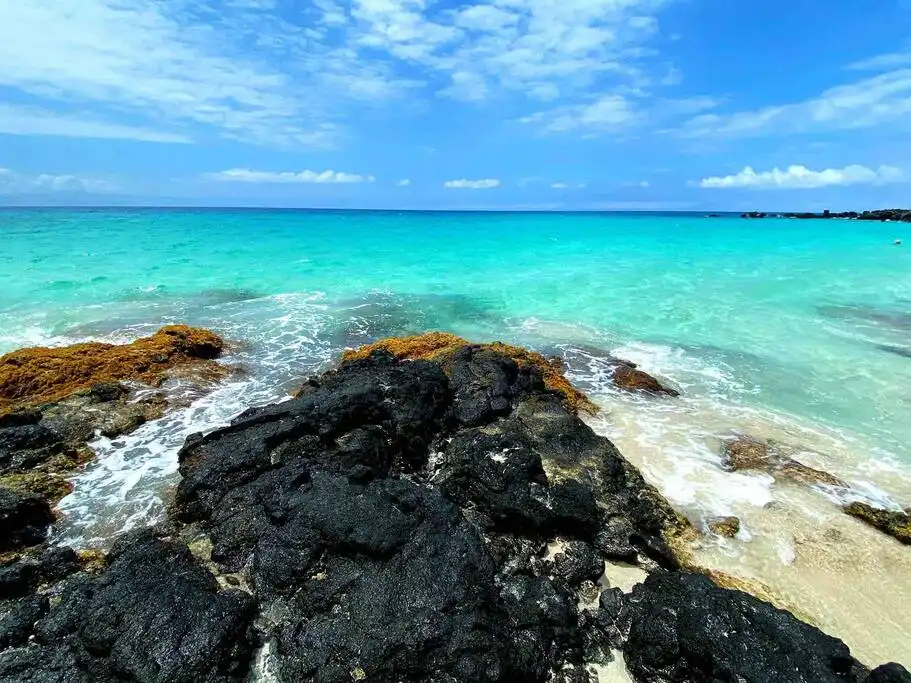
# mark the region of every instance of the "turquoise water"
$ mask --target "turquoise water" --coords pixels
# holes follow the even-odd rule
[[[0,352],[30,344],[63,343],[85,338],[129,339],[170,320],[205,325],[249,344],[232,359],[247,366],[253,378],[220,407],[210,403],[129,443],[161,467],[145,474],[163,488],[173,475],[172,446],[187,430],[225,420],[245,402],[272,400],[303,375],[325,367],[341,348],[393,333],[445,329],[474,338],[511,340],[551,351],[573,347],[623,351],[684,390],[686,397],[705,406],[733,405],[838,435],[863,450],[857,460],[911,465],[911,356],[911,305],[911,248],[892,245],[908,225],[836,221],[748,220],[660,214],[517,214],[173,210],[0,210]],[[111,470],[89,473],[110,501],[135,498],[150,509],[156,506],[135,477],[111,477]],[[572,368],[582,383],[591,367]],[[111,459],[127,457],[113,445]],[[589,381],[592,391],[608,391]]]

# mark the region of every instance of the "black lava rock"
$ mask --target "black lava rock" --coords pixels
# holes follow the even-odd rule
[[[0,487],[0,552],[18,549],[39,543],[45,538],[48,529],[55,519],[47,502],[35,496],[19,493]]]
[[[637,680],[645,683],[671,681],[681,683],[711,681],[735,681],[747,683],[832,683],[856,680],[860,669],[845,644],[798,620],[791,614],[741,592],[719,588],[705,576],[683,572],[667,573],[652,573],[628,598],[629,638],[624,650],[628,668]]]
[[[9,650],[0,655],[0,680],[70,681],[93,680],[128,680],[156,682],[226,681],[241,680],[248,672],[253,646],[248,628],[255,612],[255,600],[245,592],[220,590],[214,577],[197,563],[184,545],[157,539],[148,532],[137,532],[117,542],[109,555],[110,568],[98,578],[82,574],[69,580],[58,605],[35,626],[35,641],[23,650]]]

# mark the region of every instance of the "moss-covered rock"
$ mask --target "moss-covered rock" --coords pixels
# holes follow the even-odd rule
[[[861,520],[907,545],[911,545],[911,512],[906,511],[900,512],[876,508],[861,502],[855,502],[843,507],[846,513]]]
[[[575,388],[563,373],[562,363],[549,360],[539,353],[522,348],[498,342],[487,344],[474,344],[460,337],[448,333],[434,332],[416,336],[388,338],[344,353],[343,362],[367,358],[375,351],[380,350],[389,352],[398,359],[419,360],[427,360],[437,362],[447,372],[448,362],[457,351],[466,347],[488,350],[508,356],[521,367],[535,367],[540,371],[546,387],[563,395],[566,404],[575,412],[597,413],[599,409],[586,395]]]
[[[654,377],[630,364],[621,364],[615,369],[612,381],[617,387],[629,391],[642,392],[675,397],[679,396],[679,391],[665,386]]]
[[[107,344],[94,342],[77,344],[59,348],[28,348],[12,352],[0,357],[0,412],[10,412],[16,409],[56,401],[80,390],[87,390],[98,384],[129,380],[150,384],[160,381],[170,367],[193,361],[211,361],[221,353],[225,343],[220,337],[207,330],[180,325],[165,326],[153,335],[124,345]]]
[[[727,516],[723,517],[715,517],[708,520],[708,527],[711,532],[719,536],[730,538],[734,537],[739,533],[741,525],[740,518],[733,516]]]

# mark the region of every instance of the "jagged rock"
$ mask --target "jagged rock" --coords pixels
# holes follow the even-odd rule
[[[707,523],[709,530],[716,535],[731,538],[735,537],[739,533],[741,524],[739,518],[732,516],[726,517],[717,517],[709,519]]]
[[[568,588],[601,575],[605,552],[591,542],[605,519],[596,497],[619,524],[613,542],[635,557],[641,552],[674,563],[662,534],[676,518],[606,439],[596,436],[544,382],[538,369],[488,347],[461,346],[446,353],[444,362],[398,361],[388,352],[376,351],[306,384],[294,400],[245,412],[226,429],[189,440],[179,455],[182,476],[173,510],[180,520],[200,525],[212,538],[212,559],[227,573],[246,568],[267,613],[280,613],[266,634],[275,644],[276,670],[289,680],[350,680],[355,670],[377,680],[450,681],[544,680],[580,647],[574,596]],[[536,559],[543,543],[558,536],[569,539],[569,552],[548,564]],[[560,473],[583,472],[583,462],[594,462],[595,479],[586,483]],[[406,474],[429,488],[402,478]]]
[[[704,577],[655,569],[680,567],[672,545],[692,529],[618,452],[582,422],[563,394],[546,384],[539,368],[488,346],[461,345],[433,361],[397,359],[391,352],[375,351],[308,382],[292,400],[246,411],[225,428],[189,438],[178,456],[182,478],[165,524],[120,538],[104,563],[66,553],[53,557],[34,550],[0,568],[0,643],[0,682],[72,683],[131,680],[147,683],[226,683],[248,679],[256,647],[277,680],[340,683],[350,681],[592,683],[584,663],[604,660],[621,647],[638,681],[861,681],[866,674],[841,642],[746,594],[720,588]],[[588,607],[607,559],[622,559],[656,571],[627,597],[619,588],[603,591],[595,608],[580,609],[579,587]],[[176,537],[194,538],[194,553]],[[874,675],[893,676],[895,668]]]
[[[862,680],[862,671],[843,643],[798,620],[790,614],[741,592],[718,588],[706,576],[681,572],[652,574],[628,596],[625,608],[629,622],[629,638],[623,650],[629,671],[642,683],[673,681],[681,683],[711,681],[747,681],[757,683],[831,683]]]
[[[48,528],[54,522],[54,517],[47,502],[35,496],[18,493],[5,488],[0,488],[0,553],[40,543],[45,538]]]
[[[612,381],[617,387],[629,391],[634,391],[676,397],[680,395],[678,391],[663,385],[651,375],[629,364],[624,363],[617,366],[614,371]]]
[[[584,541],[575,540],[566,543],[564,548],[556,554],[553,560],[552,574],[561,579],[569,586],[576,587],[585,581],[595,581],[604,573],[604,563],[600,555],[592,545]]]
[[[911,545],[911,513],[907,512],[893,511],[876,508],[861,502],[854,502],[843,507],[846,513],[861,520],[907,545]]]
[[[17,555],[0,564],[0,600],[14,599],[24,597],[35,591],[39,585],[55,583],[80,570],[82,564],[74,551],[67,547],[30,550]]]
[[[216,579],[196,562],[185,546],[156,538],[147,531],[130,534],[116,543],[110,552],[110,568],[97,578],[81,573],[66,587],[58,603],[34,628],[34,642],[26,648],[0,653],[0,681],[25,680],[47,681],[126,680],[157,682],[226,681],[241,680],[247,675],[252,649],[249,628],[256,607],[253,598],[242,591],[220,591]]]
[[[37,424],[42,418],[40,410],[33,408],[22,408],[6,413],[0,415],[0,429],[10,427],[14,427]]]
[[[911,683],[911,675],[905,667],[895,663],[888,663],[880,666],[873,670],[870,675],[864,683]]]
[[[26,645],[36,622],[45,616],[49,608],[49,601],[47,597],[39,595],[31,595],[20,600],[0,601],[0,651],[8,648]]]

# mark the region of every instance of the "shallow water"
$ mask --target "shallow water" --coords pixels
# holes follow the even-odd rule
[[[176,451],[190,432],[215,428],[249,405],[280,399],[310,374],[328,367],[343,348],[392,334],[443,328],[477,340],[501,339],[565,355],[573,379],[605,408],[593,422],[697,525],[713,514],[738,514],[745,528],[734,541],[707,541],[699,553],[705,563],[761,578],[782,593],[803,600],[807,612],[869,659],[903,659],[895,635],[911,643],[910,606],[886,599],[895,592],[911,595],[906,548],[842,515],[835,506],[845,495],[782,485],[763,474],[729,474],[720,468],[720,441],[737,432],[791,444],[804,462],[839,475],[852,485],[850,496],[893,507],[911,505],[911,357],[911,250],[891,244],[907,226],[863,222],[714,219],[676,215],[597,215],[145,210],[0,210],[0,352],[31,344],[62,344],[84,339],[127,341],[170,321],[204,325],[239,343],[225,360],[247,371],[191,407],[146,425],[127,437],[93,444],[101,457],[75,478],[76,490],[60,504],[65,517],[57,535],[63,542],[104,545],[117,531],[158,518],[176,477]],[[610,388],[607,351],[633,361],[682,389],[682,399],[666,400],[625,395]],[[851,632],[849,614],[867,614],[860,622],[872,635]],[[891,629],[867,628],[875,615]]]

